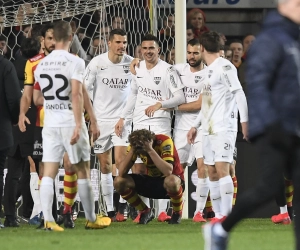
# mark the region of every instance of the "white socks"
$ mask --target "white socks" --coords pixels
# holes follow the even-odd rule
[[[107,212],[114,211],[113,200],[113,190],[114,192],[113,183],[112,173],[104,174],[101,173],[101,182],[102,192],[105,202],[106,202]]]
[[[220,186],[219,181],[209,181],[210,196],[214,212],[215,212],[215,216],[216,218],[220,218],[222,217],[221,212],[221,201]]]
[[[288,212],[287,207],[287,205],[286,205],[282,207],[280,207],[280,214],[283,214]]]
[[[219,179],[220,186],[221,200],[221,212],[222,216],[228,216],[232,209],[232,203],[234,190],[233,183],[232,179],[230,175],[224,177]]]
[[[38,184],[39,180],[38,174],[35,172],[31,172],[30,175],[30,189],[32,197],[34,204],[32,212],[30,219],[37,215],[39,215],[42,210],[41,202],[40,197],[39,188]]]
[[[40,199],[42,207],[43,214],[45,222],[47,221],[49,222],[53,222],[55,221],[52,214],[52,208],[54,192],[53,184],[54,186],[54,181],[52,178],[48,177],[43,177],[42,180],[40,187]]]
[[[94,196],[92,190],[91,184],[89,179],[79,179],[77,180],[78,186],[78,193],[84,209],[86,219],[92,222],[95,222],[96,220],[95,209]]]
[[[208,177],[206,178],[198,178],[198,181],[196,189],[196,193],[197,201],[196,210],[194,214],[195,214],[198,212],[199,212],[203,213],[208,195],[209,189],[209,179]]]
[[[128,202],[124,199],[123,199],[121,195],[120,194],[119,203],[125,204],[124,203]]]
[[[158,215],[162,212],[166,212],[167,210],[168,205],[169,201],[169,199],[158,199]]]

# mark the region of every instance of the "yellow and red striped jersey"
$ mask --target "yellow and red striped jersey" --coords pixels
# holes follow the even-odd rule
[[[179,176],[183,181],[184,179],[184,174],[183,169],[180,163],[179,157],[173,141],[169,136],[161,134],[157,134],[153,143],[153,148],[161,158],[167,162],[172,164],[173,165],[173,169],[172,174]],[[162,172],[156,167],[152,160],[150,156],[145,154],[133,154],[132,161],[133,162],[137,161],[136,160],[139,156],[145,165],[148,171],[147,172],[148,175],[154,177],[162,177],[164,176]],[[127,148],[127,152],[129,152],[131,148],[130,144]]]

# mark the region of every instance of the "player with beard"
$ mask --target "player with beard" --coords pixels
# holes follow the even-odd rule
[[[188,63],[180,64],[176,64],[175,67],[179,74],[182,82],[185,87],[183,89],[187,103],[182,104],[175,108],[175,121],[173,133],[174,141],[179,156],[180,162],[184,168],[191,165],[196,157],[197,164],[198,182],[196,190],[197,198],[197,204],[193,219],[194,222],[203,222],[207,221],[203,217],[203,210],[209,193],[207,170],[203,162],[202,143],[202,129],[201,127],[197,129],[197,137],[192,143],[187,140],[187,135],[191,125],[197,117],[201,106],[202,99],[200,95],[203,85],[205,74],[202,70],[205,66],[201,58],[200,44],[198,39],[191,39],[187,45],[187,59]]]

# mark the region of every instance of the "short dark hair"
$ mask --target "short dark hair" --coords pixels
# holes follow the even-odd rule
[[[209,31],[202,33],[199,39],[200,44],[202,45],[207,52],[214,53],[219,53],[220,49],[220,35],[216,32],[212,31]]]
[[[38,54],[40,54],[39,53],[41,46],[41,45],[38,39],[34,38],[25,38],[22,42],[20,49],[20,52],[21,50],[23,56],[27,59],[31,58]]]
[[[142,147],[144,142],[152,140],[154,141],[155,139],[155,135],[152,131],[145,129],[139,129],[141,130],[136,130],[132,132],[129,136],[129,141],[130,145],[136,149],[137,149]]]
[[[54,28],[54,24],[52,22],[50,23],[44,24],[41,30],[41,34],[43,38],[44,37],[45,39],[46,32],[49,30]]]
[[[187,44],[188,45],[193,46],[200,45],[200,43],[198,39],[194,38],[190,40],[189,40]]]
[[[142,38],[141,43],[145,41],[155,41],[158,46],[159,46],[159,41],[157,37],[151,34],[147,34]]]
[[[72,29],[70,23],[65,21],[59,21],[55,23],[53,29],[53,33],[54,39],[58,42],[67,42],[72,34]]]
[[[238,39],[236,39],[232,40],[229,44],[229,46],[233,43],[240,43],[243,47],[243,42],[242,41]]]
[[[114,37],[114,35],[126,36],[127,35],[125,31],[122,29],[118,29],[120,28],[111,30],[109,37],[109,40],[112,41]]]
[[[44,27],[44,25],[42,24],[35,24],[37,25],[33,25],[31,31],[31,38],[37,39],[37,38],[42,36],[42,31]]]

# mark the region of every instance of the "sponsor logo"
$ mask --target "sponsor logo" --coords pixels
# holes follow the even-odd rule
[[[161,101],[162,99],[161,90],[155,90],[148,88],[143,88],[142,86],[138,86],[138,91],[145,96],[149,97],[156,100],[160,100]]]
[[[185,76],[185,75],[180,74],[180,77]]]
[[[161,79],[161,77],[154,77],[154,82],[158,85],[160,83]]]
[[[106,67],[100,67],[100,70],[105,70],[109,68]]]
[[[176,83],[173,75],[170,75],[170,81],[173,87],[176,88],[177,88],[177,83]]]
[[[229,79],[227,74],[223,74],[226,82],[229,86],[230,87],[232,87],[232,85]]]
[[[122,89],[128,87],[129,79],[115,78],[107,79],[109,78],[103,78],[102,80],[102,84],[103,82],[104,84],[109,86],[109,88],[120,88]]]
[[[142,78],[144,77],[138,76],[136,77],[138,78]]]

